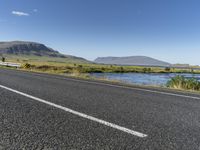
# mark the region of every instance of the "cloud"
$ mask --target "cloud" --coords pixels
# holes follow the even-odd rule
[[[38,9],[33,9],[33,12],[36,12],[34,13],[38,12]]]
[[[12,11],[12,14],[18,16],[29,16],[29,13],[22,12],[18,11]]]

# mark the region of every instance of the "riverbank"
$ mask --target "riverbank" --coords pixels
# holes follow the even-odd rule
[[[24,63],[22,67],[24,69],[28,69],[33,70],[46,72],[65,73],[187,73],[200,74],[200,70],[196,70],[192,68],[184,69],[180,68],[168,67],[154,67],[134,66],[123,66],[111,65],[91,64],[62,64],[54,63],[56,64],[48,63]]]

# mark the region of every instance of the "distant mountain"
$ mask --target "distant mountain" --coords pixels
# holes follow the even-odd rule
[[[58,52],[59,51],[53,50],[54,49],[48,47],[43,44],[34,42],[18,41],[14,41],[10,42],[0,42],[0,55],[4,54],[9,55],[32,55],[37,56],[54,57],[64,58],[77,59],[83,61],[87,61],[86,59],[79,57],[69,55],[65,55]]]
[[[102,64],[109,64],[124,65],[128,65],[145,66],[162,66],[167,67],[165,66],[170,66],[171,64],[166,62],[155,59],[150,57],[142,56],[130,56],[128,57],[98,57],[94,62]]]
[[[172,67],[179,68],[189,68],[190,66],[190,64],[172,64]]]

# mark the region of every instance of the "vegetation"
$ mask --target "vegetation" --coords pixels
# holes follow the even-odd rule
[[[177,76],[173,78],[167,83],[167,87],[172,88],[178,89],[191,90],[199,91],[200,89],[200,83],[197,79],[193,78],[186,78],[182,76]]]
[[[63,58],[48,58],[44,57],[28,56],[25,57],[21,56],[13,56],[11,57],[6,57],[6,61],[21,63],[22,65],[23,66],[19,69],[30,71],[49,73],[64,75],[76,77],[81,78],[92,79],[95,77],[90,76],[90,73],[126,73],[130,72],[139,73],[200,73],[200,70],[192,69],[194,68],[186,69],[181,69],[166,67],[166,68],[158,67],[154,67],[132,66],[124,66],[110,65],[106,65],[90,63],[84,63],[80,61],[73,61],[67,60]],[[173,78],[167,83],[167,87],[172,88],[178,89],[191,90],[200,91],[200,82],[197,80],[193,78],[186,78],[182,76],[177,76]],[[99,80],[106,80],[108,79],[103,78]],[[114,81],[117,82],[119,81]]]
[[[170,71],[166,71],[165,68],[155,67],[150,67],[132,66],[112,66],[108,65],[90,64],[75,64],[77,65],[71,64],[60,64],[58,63],[50,64],[43,62],[45,63],[24,63],[24,69],[28,69],[46,71],[54,71],[66,73],[75,73],[73,72],[80,73],[128,73],[132,72],[137,73],[200,73],[200,71],[192,71],[188,69],[189,70],[174,69]],[[27,66],[28,64],[28,68]]]
[[[21,63],[22,65],[22,69],[45,72],[50,73],[62,74],[73,73],[79,74],[84,73],[126,73],[130,72],[139,73],[200,73],[200,70],[192,69],[194,68],[186,69],[181,69],[166,67],[167,68],[157,67],[153,67],[133,66],[124,66],[110,65],[96,64],[91,62],[91,63],[76,59],[66,58],[46,57],[42,56],[24,55],[5,55],[6,60],[12,62]]]
[[[2,57],[2,62],[5,62],[5,57]]]

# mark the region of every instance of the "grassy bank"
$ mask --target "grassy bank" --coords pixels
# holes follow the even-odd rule
[[[132,73],[176,73],[200,73],[200,70],[186,69],[167,68],[155,67],[151,67],[133,66],[126,66],[108,65],[90,64],[75,64],[77,63],[71,64],[60,64],[36,63],[24,63],[23,66],[24,69],[28,69],[40,71],[45,72],[65,73]]]

